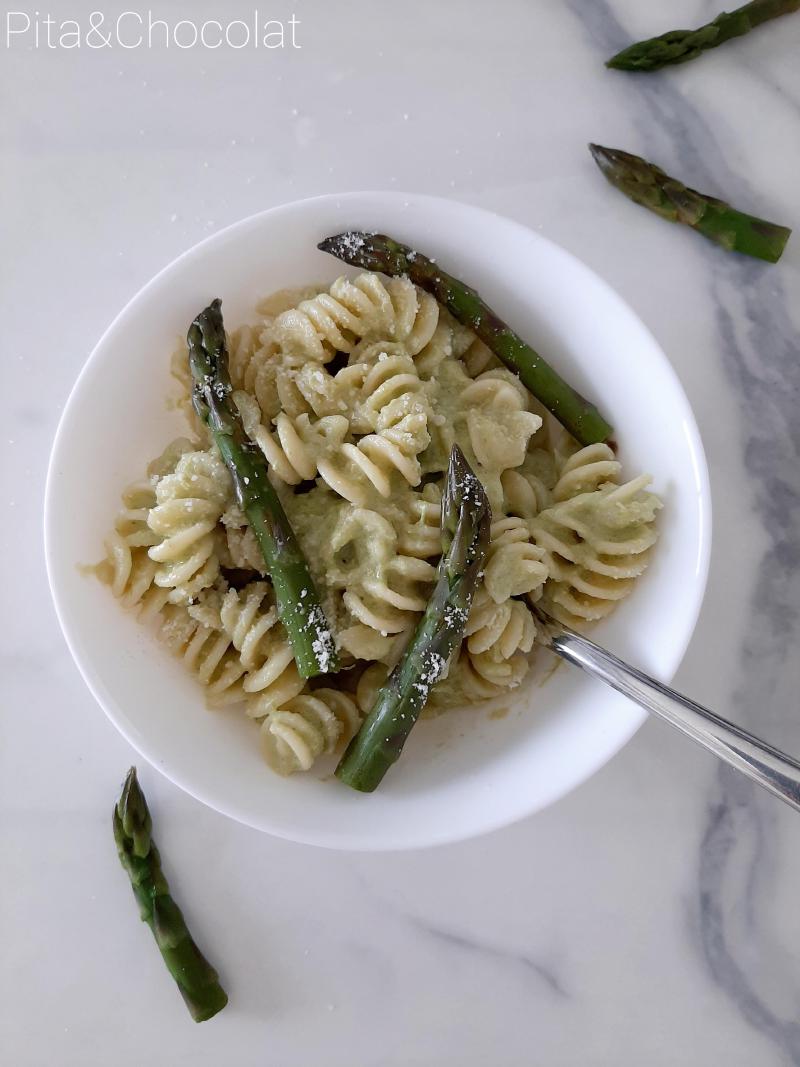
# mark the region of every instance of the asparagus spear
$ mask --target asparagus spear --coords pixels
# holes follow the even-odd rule
[[[731,39],[745,34],[762,23],[782,15],[797,11],[800,7],[800,0],[753,0],[734,11],[721,13],[713,21],[694,30],[675,30],[656,37],[633,44],[612,57],[606,63],[607,67],[629,71],[649,72],[668,65],[686,62]]]
[[[228,356],[220,300],[216,298],[193,322],[188,332],[189,361],[193,382],[193,405],[198,415],[209,427],[222,457],[232,477],[238,502],[247,517],[259,545],[275,590],[278,614],[287,633],[300,675],[305,678],[334,671],[338,668],[334,642],[306,561],[278,497],[268,478],[268,467],[263,454],[245,432],[239,412],[229,397],[232,390],[228,368]]]
[[[442,557],[439,564],[436,584],[427,607],[401,659],[390,675],[356,736],[351,742],[335,772],[340,781],[362,792],[374,792],[391,765],[396,762],[433,686],[439,680],[452,654],[461,641],[476,587],[481,577],[490,537],[491,511],[483,486],[474,474],[458,446],[452,448],[442,503]]]
[[[354,266],[395,276],[407,275],[412,282],[433,295],[463,324],[471,328],[499,359],[518,375],[522,382],[580,443],[586,445],[607,440],[613,430],[595,408],[560,377],[533,348],[528,345],[486,305],[477,292],[439,268],[434,261],[385,235],[353,231],[330,237],[318,244],[319,248]]]
[[[194,1020],[200,1022],[211,1018],[226,1006],[228,998],[218,981],[218,975],[202,954],[193,940],[180,910],[172,897],[162,870],[159,852],[151,838],[151,819],[145,798],[138,784],[135,767],[130,768],[113,815],[113,830],[120,860],[130,879],[139,906],[141,918],[149,925],[168,969],[175,981]]]
[[[791,233],[790,229],[738,211],[725,202],[687,187],[656,166],[635,155],[590,143],[589,148],[596,163],[608,181],[635,202],[670,221],[684,223],[727,250],[735,251],[771,262],[778,262]]]

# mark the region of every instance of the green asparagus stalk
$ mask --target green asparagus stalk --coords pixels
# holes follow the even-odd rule
[[[454,446],[451,453],[442,505],[442,557],[439,564],[436,584],[426,610],[401,659],[390,675],[356,736],[351,742],[335,772],[341,781],[359,791],[370,792],[375,790],[392,764],[398,760],[410,732],[425,704],[432,688],[441,677],[453,653],[462,639],[475,590],[481,577],[490,537],[491,511],[483,486],[474,474],[458,446]]]
[[[319,243],[319,248],[354,266],[394,276],[405,275],[413,282],[436,297],[460,323],[472,329],[500,360],[516,374],[527,388],[562,424],[582,444],[586,445],[607,440],[613,430],[595,408],[560,377],[533,348],[528,345],[488,307],[475,290],[454,278],[436,265],[434,261],[385,235],[353,231],[330,237]]]
[[[220,302],[218,298],[196,317],[188,332],[189,363],[193,381],[193,405],[200,419],[207,424],[232,478],[237,498],[258,542],[275,590],[278,613],[288,636],[300,675],[305,678],[335,671],[338,667],[335,645],[305,558],[280,501],[268,478],[268,466],[263,454],[245,432],[239,412],[231,398],[232,387],[229,376],[227,347]]]
[[[163,958],[194,1020],[200,1022],[211,1018],[226,1006],[228,998],[218,981],[218,975],[202,954],[193,940],[180,910],[171,895],[161,865],[160,855],[151,837],[151,819],[145,798],[138,784],[135,766],[129,770],[113,815],[113,830],[120,860],[129,877],[142,919],[151,929]]]
[[[774,263],[778,261],[791,233],[790,229],[738,211],[725,202],[687,187],[678,180],[670,177],[657,166],[635,155],[590,143],[589,148],[596,163],[608,181],[632,200],[670,221],[684,223],[728,251],[735,251]]]
[[[800,0],[754,0],[730,12],[723,12],[712,21],[694,30],[674,30],[656,37],[635,43],[616,54],[605,63],[607,67],[628,71],[651,72],[667,65],[682,63],[694,59],[705,51],[717,47],[729,40],[746,34],[764,22],[800,9]]]

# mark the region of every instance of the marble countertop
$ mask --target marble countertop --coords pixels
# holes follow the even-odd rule
[[[775,268],[726,254],[630,205],[601,180],[584,146],[590,140],[628,148],[757,214],[800,227],[796,184],[800,168],[800,15],[773,24],[694,63],[645,78],[605,71],[602,60],[632,38],[710,18],[719,5],[709,0],[673,0],[667,14],[633,0],[503,0],[499,3],[281,3],[260,6],[263,18],[298,18],[297,49],[51,49],[1,41],[4,349],[3,498],[3,709],[0,721],[0,1061],[18,1067],[164,1064],[397,1067],[420,1065],[800,1065],[800,820],[666,727],[649,722],[621,754],[568,799],[513,828],[458,846],[394,855],[338,854],[279,842],[216,815],[142,767],[175,893],[224,977],[232,1005],[199,1029],[190,1022],[132,903],[110,836],[110,805],[133,752],[96,707],[70,659],[51,607],[40,546],[43,485],[50,443],[69,388],[99,335],[128,298],[161,267],[210,232],[265,207],[320,192],[393,187],[451,196],[508,214],[569,248],[605,277],[643,318],[666,350],[694,406],[709,457],[715,524],[710,586],[694,640],[676,681],[679,687],[794,753],[800,752],[800,615],[800,232]],[[164,7],[172,20],[219,16],[222,5],[179,0]],[[86,20],[99,4],[74,0],[69,15]],[[240,3],[225,6],[226,19],[253,10]]]

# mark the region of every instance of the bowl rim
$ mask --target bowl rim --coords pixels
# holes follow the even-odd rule
[[[44,488],[43,531],[46,571],[56,616],[70,654],[86,686],[106,716],[135,751],[170,782],[206,806],[242,824],[284,840],[341,851],[386,852],[428,848],[473,839],[514,824],[539,813],[585,783],[626,746],[649,715],[632,703],[627,724],[616,731],[613,746],[603,751],[591,769],[567,776],[537,808],[499,814],[473,831],[436,834],[385,844],[372,838],[355,842],[345,834],[293,833],[281,826],[253,818],[234,804],[225,804],[186,779],[182,772],[166,767],[143,739],[132,735],[122,714],[102,696],[90,661],[79,654],[68,623],[56,572],[53,491],[57,461],[73,405],[77,403],[82,384],[119,322],[133,306],[161,284],[163,278],[187,261],[203,255],[206,247],[230,238],[273,215],[318,204],[343,204],[378,198],[407,206],[410,202],[427,210],[452,206],[491,218],[555,250],[564,260],[591,276],[603,296],[617,302],[635,321],[652,346],[653,354],[685,403],[687,415],[684,426],[694,463],[701,519],[699,526],[696,579],[692,586],[692,603],[684,606],[684,637],[675,643],[668,670],[661,672],[661,681],[669,682],[678,670],[694,634],[705,595],[710,566],[713,531],[712,499],[706,453],[691,403],[667,354],[638,314],[606,279],[572,252],[518,220],[486,208],[453,198],[393,190],[368,189],[318,195],[285,202],[246,216],[196,242],[166,264],[131,296],[101,334],[77,375],[64,404],[52,442]]]

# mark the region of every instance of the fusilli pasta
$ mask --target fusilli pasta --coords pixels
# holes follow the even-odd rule
[[[630,592],[634,579],[642,574],[647,565],[649,552],[657,537],[654,527],[655,512],[661,505],[657,497],[644,490],[650,478],[642,476],[620,486],[607,484],[592,492],[577,495],[542,512],[533,522],[533,537],[544,552],[550,578],[542,597],[542,605],[556,617],[573,626],[605,617],[620,600]]]
[[[265,756],[270,766],[281,775],[288,775],[298,770],[308,771],[320,756],[332,753],[342,743],[346,743],[357,731],[361,718],[357,704],[347,693],[333,689],[317,689],[311,692],[296,696],[268,716],[262,726]]]
[[[158,566],[149,556],[148,550],[159,543],[159,535],[150,528],[148,521],[151,510],[157,503],[155,486],[159,478],[171,473],[183,454],[193,449],[193,443],[183,437],[170,444],[158,459],[149,465],[147,477],[128,486],[122,494],[122,508],[115,517],[114,530],[105,541],[106,559],[100,567],[100,575],[110,584],[113,595],[126,607],[134,610],[144,618],[154,617],[167,601],[170,591],[158,587],[155,582]]]
[[[482,678],[500,688],[512,688],[518,685],[527,672],[529,664],[528,655],[533,646],[535,635],[535,624],[530,611],[522,601],[510,598],[499,605],[484,588],[476,595],[465,632],[467,653],[474,671]]]
[[[430,339],[436,326],[438,310],[435,300],[419,291],[405,279],[384,279],[377,275],[364,273],[352,280],[342,276],[332,284],[329,290],[299,303],[296,308],[281,313],[268,328],[269,336],[281,353],[297,363],[311,359],[325,363],[337,352],[351,353],[360,341],[381,338],[403,342],[409,352],[419,351]]]
[[[167,604],[161,616],[160,636],[173,653],[178,656],[206,689],[209,704],[216,706],[240,702],[244,696],[242,681],[245,669],[228,636],[221,628],[218,603],[210,601],[193,605]]]
[[[279,622],[275,605],[270,603],[269,586],[264,582],[254,582],[241,592],[231,588],[225,593],[220,609],[220,622],[222,628],[239,654],[245,673],[242,684],[243,692],[249,695],[247,712],[251,717],[261,719],[302,692],[304,684],[297,671],[290,646],[282,626]]]
[[[531,594],[540,589],[548,578],[548,568],[544,561],[544,550],[532,541],[528,524],[520,518],[509,516],[492,523],[490,543],[484,573],[484,588],[497,605],[513,596]]]
[[[423,488],[422,493],[411,493],[407,508],[403,512],[398,523],[398,536],[397,547],[401,553],[421,559],[428,559],[441,553],[441,493],[436,485],[430,484]]]
[[[599,489],[601,485],[608,483],[618,483],[621,470],[621,466],[610,447],[602,442],[579,449],[565,459],[560,467],[552,495],[554,501],[559,502],[569,499],[577,495]]]
[[[158,564],[154,579],[156,585],[169,590],[168,600],[173,603],[189,603],[203,590],[213,584],[219,572],[219,561],[215,551],[215,529],[232,497],[232,488],[229,474],[218,454],[211,450],[206,452],[190,452],[181,456],[173,472],[160,478],[155,487],[156,503],[149,511],[147,522],[158,541],[149,550],[150,559]]]
[[[366,373],[356,410],[372,430],[355,444],[345,443],[341,450],[384,498],[390,496],[392,488],[391,473],[396,470],[409,485],[417,486],[422,478],[418,456],[430,442],[427,426],[430,409],[428,399],[413,362],[409,356],[384,355]]]

